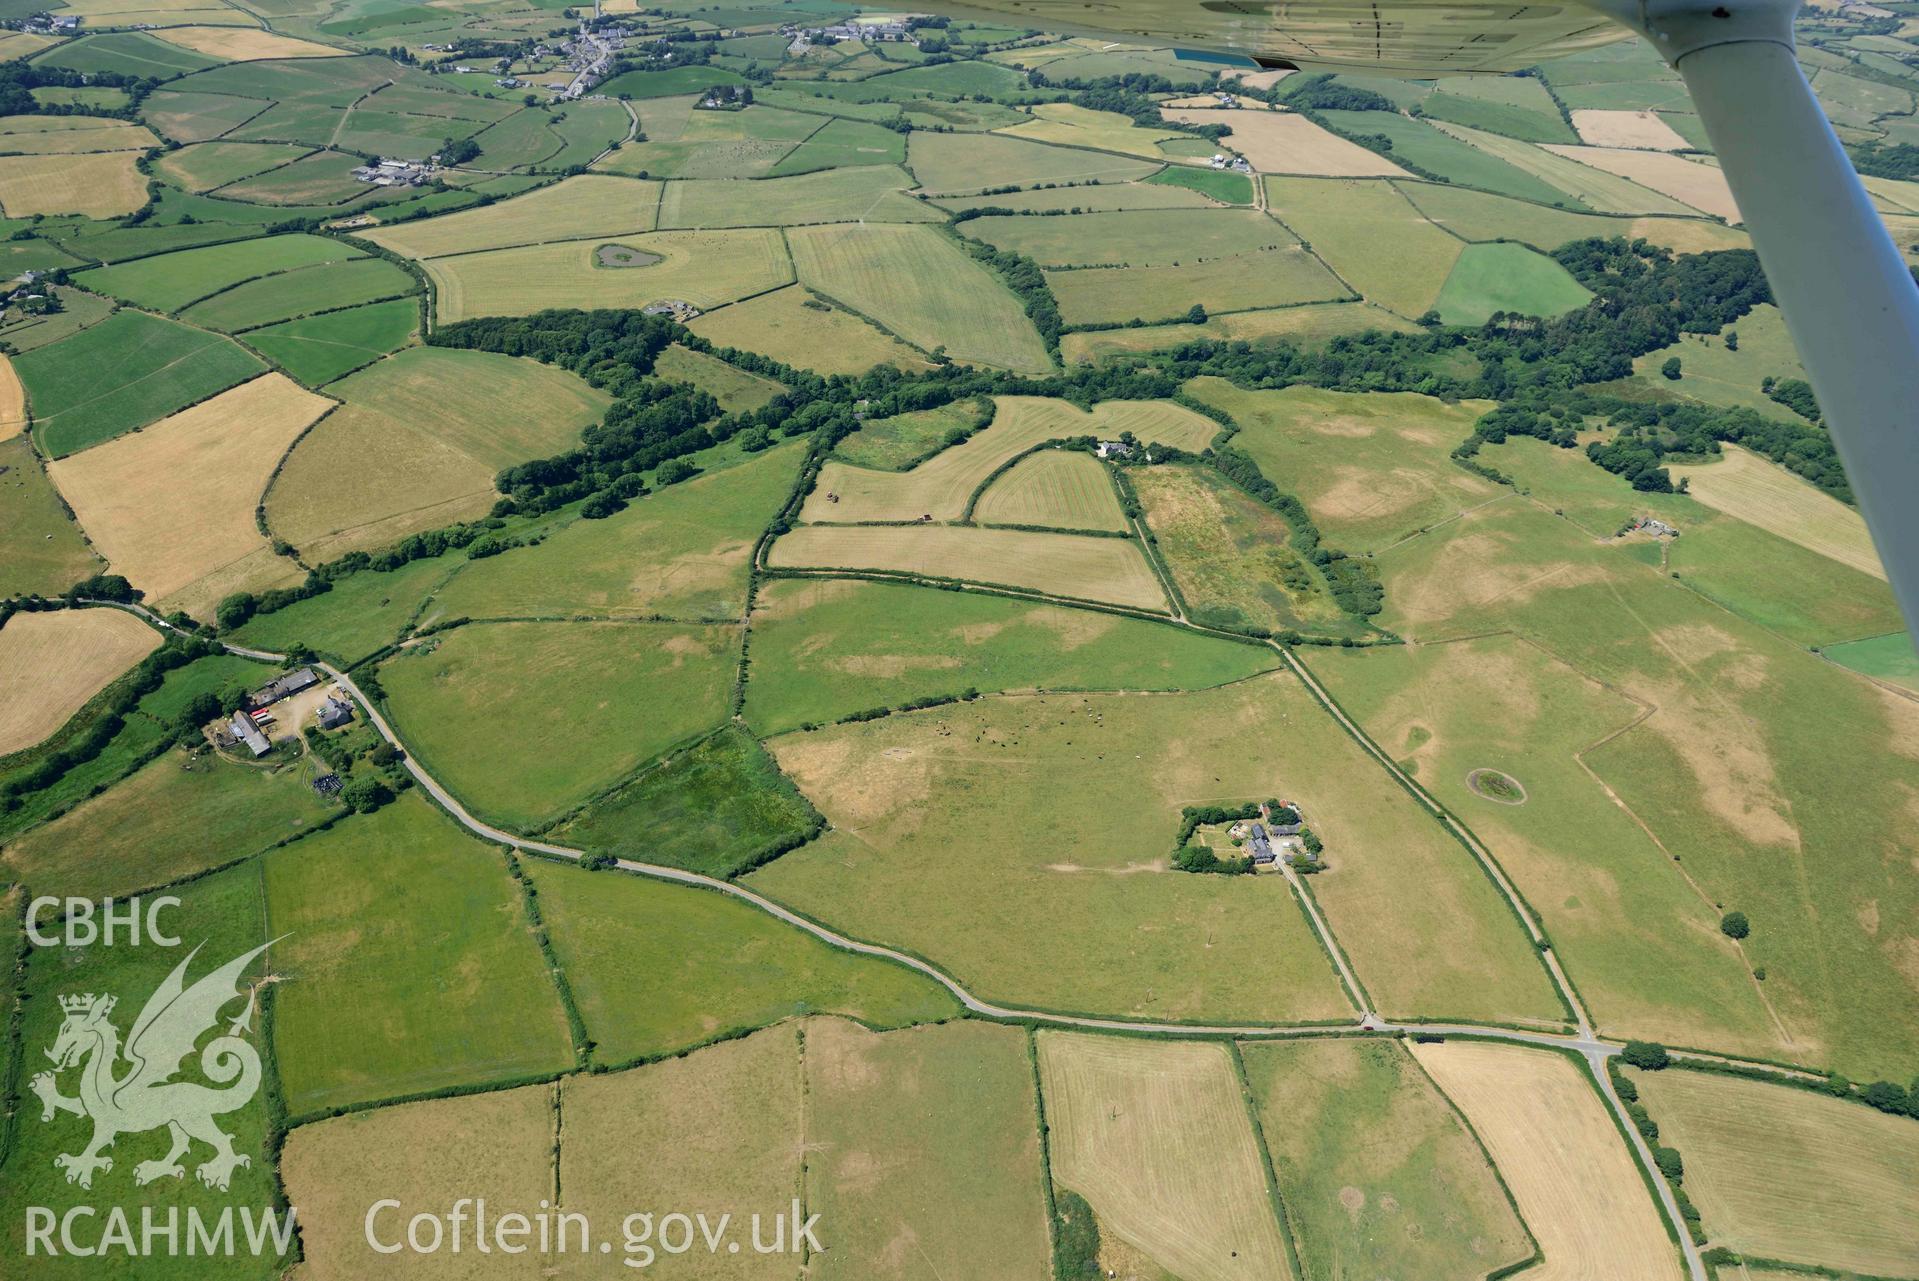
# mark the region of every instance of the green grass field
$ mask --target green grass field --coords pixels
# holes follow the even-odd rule
[[[1290,547],[1291,530],[1282,517],[1246,495],[1209,466],[1179,465],[1137,470],[1132,477],[1159,555],[1166,563],[1194,621],[1233,628],[1295,629],[1315,634],[1355,635],[1365,630],[1335,603],[1318,569]]]
[[[270,770],[226,763],[211,754],[166,753],[115,788],[9,844],[0,860],[12,876],[41,892],[97,898],[131,893],[230,862],[292,837],[339,812],[338,806],[316,796],[308,785],[314,770],[292,763]]]
[[[246,342],[281,365],[292,376],[311,387],[323,385],[404,346],[418,329],[420,308],[413,299],[398,299],[286,322],[247,332]]]
[[[379,671],[396,723],[425,763],[478,812],[522,829],[539,825],[610,788],[661,752],[724,720],[738,653],[738,628],[628,623],[504,623],[458,628],[382,664]]]
[[[414,259],[553,241],[640,234],[654,230],[661,186],[651,182],[589,174],[575,176],[506,200],[433,218],[373,228],[362,233],[365,239]]]
[[[1824,647],[1821,651],[1825,656],[1849,669],[1919,691],[1919,655],[1915,655],[1911,637],[1904,631],[1871,638]]]
[[[689,383],[714,396],[723,412],[736,413],[760,408],[786,389],[780,383],[735,367],[716,358],[673,343],[655,359],[654,373],[656,377]]]
[[[1436,304],[1442,319],[1447,324],[1478,325],[1500,310],[1550,318],[1584,305],[1593,295],[1555,261],[1521,244],[1467,244],[1447,277]]]
[[[1281,796],[1297,801],[1325,843],[1331,867],[1312,888],[1357,972],[1382,1008],[1409,1014],[1557,1020],[1556,1002],[1520,929],[1472,858],[1406,797],[1390,787],[1290,675],[1275,674],[1211,690],[1173,695],[1065,694],[1007,696],[772,739],[768,747],[835,829],[751,875],[746,883],[862,937],[905,946],[941,964],[980,995],[1052,1008],[1169,1019],[1304,1020],[1345,1017],[1329,966],[1279,877],[1199,877],[1169,870],[1181,806]],[[1071,778],[1073,803],[1060,805],[1061,779]],[[938,860],[910,857],[936,841]],[[1232,752],[1204,748],[1230,737]]]
[[[1196,304],[1213,313],[1284,307],[1352,296],[1313,254],[1297,246],[1216,259],[1193,265],[1047,271],[1046,278],[1067,324],[1096,324],[1183,319]]]
[[[861,374],[883,363],[908,372],[931,367],[923,354],[864,318],[822,300],[804,287],[783,288],[700,316],[688,327],[718,346],[742,348],[824,374]]]
[[[1148,183],[1194,191],[1223,203],[1244,205],[1253,203],[1252,179],[1246,175],[1229,171],[1216,171],[1180,165],[1171,165],[1146,179]]]
[[[53,595],[97,571],[101,563],[92,553],[62,503],[25,435],[0,442],[0,594],[11,596],[38,593]]]
[[[59,1113],[53,1123],[42,1123],[37,1099],[21,1109],[9,1130],[10,1146],[0,1182],[0,1248],[15,1260],[29,1257],[25,1230],[28,1206],[44,1207],[58,1216],[111,1195],[135,1225],[147,1209],[160,1224],[176,1212],[183,1225],[190,1209],[214,1224],[225,1207],[271,1205],[277,1190],[274,1163],[267,1153],[268,1109],[264,1091],[242,1108],[221,1114],[217,1123],[251,1164],[233,1170],[230,1186],[223,1191],[204,1185],[194,1172],[211,1153],[199,1143],[186,1159],[184,1177],[135,1185],[134,1167],[164,1157],[170,1145],[164,1130],[121,1133],[109,1152],[114,1169],[96,1174],[91,1190],[67,1182],[54,1157],[84,1150],[90,1130],[84,1119]],[[39,1051],[53,1045],[64,1016],[58,997],[92,992],[119,998],[110,1020],[124,1030],[184,956],[187,948],[97,946],[34,948],[25,969],[25,1000],[20,1005],[22,1045],[33,1047],[36,1072],[49,1065]],[[259,865],[248,864],[181,888],[181,904],[165,913],[164,923],[188,945],[203,949],[188,971],[190,981],[266,942]],[[34,1261],[34,1275],[58,1280],[135,1275],[135,1267],[62,1252],[50,1258],[43,1248]],[[137,1275],[157,1281],[192,1281],[211,1272],[206,1258],[188,1256],[182,1251],[139,1260]],[[291,1263],[267,1248],[263,1258],[244,1253],[227,1260],[218,1275],[266,1279]],[[239,983],[243,993],[269,968],[265,957],[255,960]],[[195,1056],[175,1079],[207,1084]],[[246,1007],[237,997],[222,1008],[222,1028]],[[62,1072],[62,1094],[77,1094],[78,1072]],[[257,1048],[262,1041],[257,1011],[246,1039]],[[93,1217],[83,1211],[75,1225]]]
[[[28,393],[40,447],[51,457],[64,456],[148,424],[263,372],[265,367],[243,348],[217,335],[138,312],[124,310],[62,341],[18,355],[13,363]]]
[[[905,140],[900,134],[872,123],[837,118],[829,122],[784,156],[770,171],[773,176],[866,165],[902,163],[905,157]]]
[[[1575,143],[1580,139],[1565,120],[1543,82],[1531,77],[1509,76],[1456,77],[1441,82],[1420,103],[1424,115],[1536,142]]]
[[[1024,255],[1046,267],[1095,266],[1163,266],[1201,263],[1228,256],[1252,254],[1295,246],[1298,240],[1277,222],[1256,211],[1208,210],[1150,210],[1084,214],[1059,217],[984,217],[962,224],[966,236]]]
[[[912,185],[911,178],[895,165],[872,163],[865,166],[751,181],[724,178],[668,183],[662,196],[659,212],[661,228],[697,229],[782,226],[838,222],[903,223],[939,221],[939,212],[902,193]]]
[[[928,192],[973,193],[990,187],[1093,182],[1123,182],[1147,177],[1160,167],[1151,161],[997,135],[983,136],[924,132],[909,137],[907,165]]]
[[[934,409],[909,412],[880,419],[864,420],[856,431],[839,441],[833,452],[833,457],[860,467],[897,471],[907,470],[942,449],[950,432],[968,430],[980,421],[986,402],[976,399],[956,401]]]
[[[1274,214],[1306,241],[1339,275],[1368,300],[1413,320],[1432,307],[1463,247],[1459,241],[1424,221],[1392,184],[1384,180],[1267,177],[1268,202]]]
[[[573,1062],[566,1020],[498,849],[474,839],[418,796],[405,796],[370,816],[362,816],[269,854],[264,865],[268,926],[285,939],[272,956],[286,982],[276,991],[274,1031],[287,1107],[296,1114],[359,1102],[562,1069]]]
[[[751,457],[740,465],[695,478],[630,503],[624,510],[602,520],[578,520],[551,534],[540,546],[470,563],[436,594],[435,607],[445,617],[665,616],[686,619],[737,618],[744,610],[750,553],[756,540],[785,502],[797,477],[798,451],[789,446]]]
[[[614,1065],[677,1052],[734,1033],[810,1013],[838,1013],[881,1028],[952,1018],[958,1004],[942,987],[902,967],[836,950],[746,904],[717,893],[614,872],[594,873],[537,859],[525,863],[560,965],[596,1046],[595,1061]]]
[[[725,877],[760,864],[771,852],[809,835],[818,821],[811,807],[780,774],[776,764],[750,735],[732,726],[659,764],[555,830],[555,839],[593,851]]]
[[[837,300],[925,350],[944,348],[952,358],[1028,373],[1045,371],[1051,363],[1038,335],[1013,295],[989,270],[976,263],[943,234],[928,228],[866,225],[794,228],[787,236],[802,283]]]
[[[376,257],[314,266],[249,281],[216,294],[187,308],[181,317],[194,324],[229,332],[254,329],[293,319],[399,297],[418,291],[414,278],[403,269]]]
[[[82,286],[153,310],[172,311],[247,279],[355,257],[360,252],[339,242],[317,236],[291,235],[241,241],[161,255],[83,272],[77,280]]]
[[[1202,637],[1153,623],[989,597],[878,583],[792,581],[766,583],[758,595],[745,714],[753,728],[770,733],[832,720],[868,708],[965,690],[1070,689],[1198,689],[1235,681],[1276,666],[1277,656],[1261,647]]]
[[[1474,421],[1492,403],[1472,400],[1455,404],[1406,393],[1344,393],[1299,386],[1276,390],[1246,390],[1210,376],[1188,384],[1188,392],[1230,414],[1242,429],[1231,443],[1253,457],[1267,476],[1292,489],[1333,544],[1353,552],[1376,551],[1502,493],[1500,488],[1452,464],[1449,451],[1470,435]],[[1578,461],[1598,473],[1582,456]]]
[[[808,1141],[808,1207],[841,1226],[838,1246],[819,1257],[821,1277],[863,1281],[974,1274],[1029,1281],[1050,1275],[1038,1115],[1024,1031],[969,1021],[880,1035],[841,1020],[820,1019],[807,1023],[804,1048]],[[897,1247],[910,1239],[911,1254]]]
[[[1320,1041],[1316,1042],[1245,1044],[1241,1048],[1283,1200],[1297,1230],[1302,1268],[1307,1276],[1479,1276],[1529,1257],[1533,1247],[1488,1158],[1462,1120],[1406,1051],[1394,1042]]]
[[[1089,454],[1048,448],[1025,458],[981,493],[974,511],[974,519],[981,524],[1031,525],[1076,530],[1128,531],[1128,523],[1106,469]]]
[[[1723,335],[1682,335],[1676,343],[1634,360],[1634,380],[1665,392],[1716,405],[1744,407],[1783,421],[1799,423],[1806,421],[1794,411],[1765,395],[1760,386],[1766,377],[1804,379],[1805,372],[1779,310],[1770,304],[1761,304],[1729,327],[1737,336],[1737,349],[1728,350]],[[1666,379],[1659,372],[1666,359],[1677,356],[1681,361],[1681,377],[1677,380]]]
[[[462,553],[415,561],[389,573],[366,570],[335,581],[330,591],[268,614],[257,615],[234,634],[247,646],[280,652],[301,643],[343,665],[349,665],[394,642],[425,601],[430,592],[458,568],[469,563]]]
[[[308,153],[308,148],[297,144],[208,142],[191,145],[165,155],[155,166],[158,173],[188,191],[204,192],[291,162]]]
[[[1420,120],[1381,111],[1353,111],[1335,110],[1322,113],[1338,130],[1357,135],[1385,135],[1391,142],[1388,158],[1404,160],[1452,183],[1545,203],[1577,207],[1572,198],[1533,173],[1457,139]]]

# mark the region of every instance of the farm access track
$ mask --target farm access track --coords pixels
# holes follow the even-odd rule
[[[1339,706],[1305,665],[1283,644],[1268,642],[1316,701],[1383,769],[1470,851],[1494,883],[1533,942],[1558,995],[1576,1019],[1576,1032],[1566,1035],[1471,1023],[1409,1023],[1387,1020],[1372,1009],[1317,906],[1289,870],[1286,874],[1306,917],[1358,1010],[1356,1025],[1285,1026],[1172,1023],[1086,1016],[1004,1006],[981,999],[931,962],[900,950],[852,938],[739,884],[674,867],[616,858],[613,866],[624,872],[727,894],[840,950],[900,964],[939,983],[973,1015],[1004,1022],[1139,1035],[1255,1040],[1372,1035],[1403,1036],[1463,1036],[1578,1055],[1654,1192],[1692,1281],[1711,1281],[1670,1187],[1612,1084],[1606,1061],[1623,1050],[1623,1044],[1598,1037],[1570,980],[1517,890],[1480,840],[1408,777]],[[486,840],[535,855],[578,862],[586,851],[519,836],[481,821],[420,765],[379,710],[344,671],[317,659],[313,663],[349,693],[382,738],[401,750],[404,765],[419,786],[458,823]],[[175,630],[165,620],[139,604],[88,600],[84,604],[124,609],[163,631]],[[258,661],[283,664],[287,655],[223,643],[226,653]],[[1730,1058],[1680,1052],[1674,1058],[1726,1063]],[[1173,624],[1210,635],[1211,630],[1180,617]]]

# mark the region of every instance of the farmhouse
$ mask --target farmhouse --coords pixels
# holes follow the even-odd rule
[[[1659,538],[1677,538],[1680,532],[1677,528],[1659,519],[1646,516],[1639,516],[1633,522],[1627,530],[1647,533]]]
[[[335,729],[350,722],[353,718],[353,710],[350,702],[336,694],[327,698],[318,710],[317,718],[322,729]]]
[[[253,756],[257,757],[265,754],[270,746],[268,739],[250,716],[244,712],[236,712],[228,724],[234,738],[247,747]]]
[[[1263,824],[1254,823],[1247,843],[1250,847],[1252,860],[1255,866],[1273,865],[1278,858],[1270,842],[1267,831]]]
[[[311,667],[302,667],[272,680],[247,695],[247,707],[254,710],[263,709],[283,699],[318,684],[318,676]]]
[[[1096,447],[1096,454],[1101,460],[1129,457],[1132,452],[1132,447],[1124,442],[1118,441],[1099,441]]]

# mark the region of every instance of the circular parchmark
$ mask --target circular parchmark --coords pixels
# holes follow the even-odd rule
[[[1479,768],[1469,772],[1466,779],[1467,786],[1477,796],[1499,804],[1520,805],[1528,799],[1524,788],[1518,781],[1502,771],[1488,768]]]

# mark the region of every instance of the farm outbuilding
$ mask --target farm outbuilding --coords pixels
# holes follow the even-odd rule
[[[257,757],[265,754],[270,748],[269,741],[249,715],[237,712],[228,723],[235,738],[247,747],[253,756]]]

